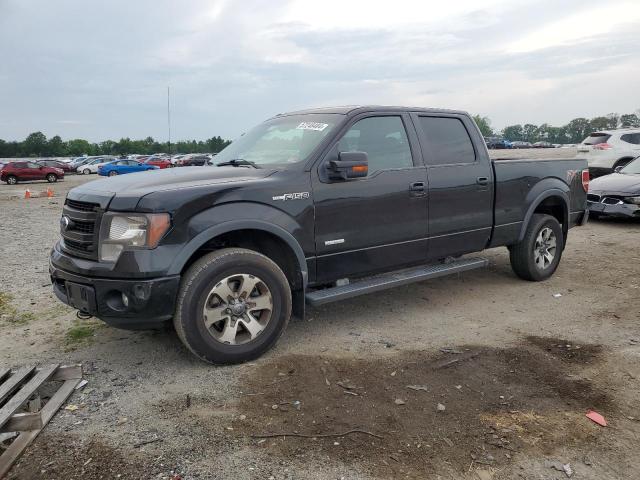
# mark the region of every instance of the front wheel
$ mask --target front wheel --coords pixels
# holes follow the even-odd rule
[[[53,183],[57,182],[58,178],[55,174],[51,173],[49,174],[47,174],[46,179],[49,183]]]
[[[12,175],[11,175],[7,177],[6,182],[9,185],[14,185],[18,183],[18,180],[16,176]]]
[[[523,240],[510,248],[510,260],[513,271],[521,278],[530,281],[543,281],[553,275],[560,261],[564,244],[563,232],[561,226],[555,217],[544,214],[534,214],[528,226]]]
[[[254,251],[237,248],[226,248],[207,254],[194,263],[184,275],[181,284],[174,321],[174,325],[179,337],[191,352],[204,361],[217,364],[241,363],[258,357],[274,345],[288,324],[292,308],[291,291],[286,277],[278,265],[268,258]]]
[[[109,178],[110,177],[116,176],[119,174],[115,171],[112,171],[108,173]]]
[[[91,173],[91,171],[87,168],[88,169],[84,169],[82,173],[86,175],[92,174]]]

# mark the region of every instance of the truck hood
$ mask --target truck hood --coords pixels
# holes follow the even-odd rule
[[[640,175],[613,173],[595,179],[590,182],[589,189],[590,193],[603,193],[614,194],[618,193],[623,194],[633,194],[640,193]]]
[[[259,169],[240,167],[222,167],[204,166],[202,167],[186,167],[152,170],[154,171],[139,172],[96,180],[77,187],[69,191],[68,198],[75,200],[99,203],[102,208],[106,208],[110,201],[115,198],[119,207],[128,208],[124,205],[134,207],[138,200],[148,194],[184,188],[203,187],[262,179],[274,173],[274,169]]]

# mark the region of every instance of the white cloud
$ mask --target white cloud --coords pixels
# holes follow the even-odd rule
[[[640,2],[619,2],[608,0],[602,6],[573,14],[560,20],[544,25],[512,43],[506,50],[510,53],[524,53],[551,47],[566,45],[576,41],[610,32],[616,28],[626,24],[631,24],[640,21]]]
[[[454,21],[459,17],[477,9],[489,10],[508,5],[512,6],[523,1],[495,0],[485,0],[481,3],[474,0],[458,0],[445,3],[439,0],[396,0],[392,2],[384,1],[360,0],[325,0],[318,2],[311,2],[307,0],[294,0],[290,5],[283,19],[286,22],[300,22],[313,28],[322,30],[343,29],[394,29],[409,25],[420,25],[424,27],[438,25],[446,21]]]
[[[125,136],[166,138],[166,86],[171,85],[174,138],[205,138],[215,135],[233,137],[266,116],[293,109],[334,104],[379,103],[459,108],[489,116],[497,126],[518,122],[562,124],[574,117],[633,111],[640,106],[638,47],[640,40],[640,2],[633,0],[505,0],[414,1],[309,0],[191,0],[185,3],[168,0],[113,0],[99,3],[70,0],[60,3],[35,0],[0,0],[0,55],[4,66],[0,75],[0,138],[23,138],[33,130],[69,138],[85,137],[94,141]]]

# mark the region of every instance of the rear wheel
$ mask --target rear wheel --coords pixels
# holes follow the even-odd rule
[[[118,175],[117,171],[113,170],[112,172],[111,170],[108,174],[109,177],[116,176]]]
[[[14,185],[18,183],[18,181],[17,177],[13,175],[9,175],[6,180],[6,183],[9,185]]]
[[[204,361],[219,364],[244,362],[260,356],[275,344],[287,325],[291,314],[292,304],[290,287],[286,277],[280,268],[268,258],[254,251],[237,248],[229,248],[213,252],[196,261],[183,276],[174,321],[174,325],[179,337],[189,350]]]
[[[53,183],[57,182],[58,178],[55,174],[51,173],[46,175],[46,179],[49,183]]]
[[[510,261],[513,270],[520,278],[531,281],[542,281],[550,277],[556,270],[561,258],[564,242],[562,228],[556,218],[545,214],[534,214],[532,218],[522,241],[510,248]]]

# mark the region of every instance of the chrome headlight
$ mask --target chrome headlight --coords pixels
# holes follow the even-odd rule
[[[632,197],[626,197],[625,200],[626,202],[638,205],[640,205],[640,196],[634,196]]]
[[[106,213],[103,217],[100,230],[99,253],[99,261],[115,262],[125,248],[143,248],[150,249],[155,248],[162,237],[170,227],[170,218],[168,213],[148,214],[126,213]]]

